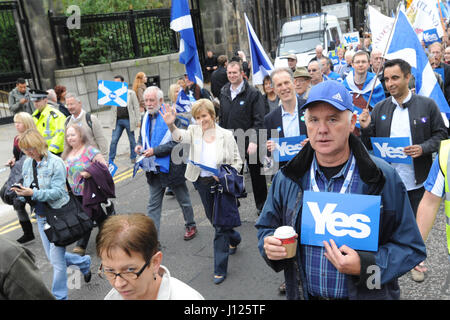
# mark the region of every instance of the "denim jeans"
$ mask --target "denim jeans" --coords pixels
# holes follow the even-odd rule
[[[148,205],[147,210],[147,214],[154,222],[159,235],[162,203],[166,188],[162,186],[158,174],[147,172],[147,181],[149,185],[150,196]],[[190,198],[188,189],[185,182],[175,185],[169,185],[174,194],[182,210],[185,223],[185,227],[191,227],[196,225],[194,219],[194,214]]]
[[[44,226],[46,222],[46,218],[37,216],[37,220],[38,228],[42,242],[46,255],[53,267],[53,273],[52,292],[56,299],[61,300],[68,300],[67,273],[67,266],[75,265],[80,268],[81,273],[86,274],[90,271],[91,259],[89,255],[81,256],[66,252],[65,247],[56,246],[52,243],[50,243],[44,231]]]
[[[214,275],[225,276],[227,275],[228,258],[229,254],[229,246],[237,246],[241,241],[241,237],[239,233],[232,228],[216,226],[213,225],[215,229],[215,233],[213,246],[214,250]],[[207,217],[211,224],[213,223],[214,194],[210,191],[212,186],[216,183],[212,181],[206,184],[197,180],[194,185],[199,194]]]
[[[117,146],[119,140],[124,130],[126,130],[128,136],[130,147],[130,159],[136,159],[136,154],[134,150],[136,146],[136,142],[134,134],[134,131],[130,131],[130,119],[117,119],[116,128],[112,132],[112,138],[110,146],[109,157],[109,161],[114,161],[116,156]]]

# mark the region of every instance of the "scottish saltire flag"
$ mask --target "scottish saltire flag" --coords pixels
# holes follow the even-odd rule
[[[176,104],[176,108],[177,112],[183,113],[186,112],[190,112],[191,110],[191,101],[184,91],[182,90],[180,90],[177,97]]]
[[[125,107],[127,106],[128,84],[125,82],[108,81],[104,80],[98,80],[98,105],[116,106]]]
[[[357,86],[354,81],[354,70],[351,70],[348,74],[344,80],[343,84],[347,89],[352,94],[362,95],[366,102],[369,102],[369,105],[373,108],[375,104],[385,99],[384,89],[381,83],[375,74],[371,72],[367,72],[367,76],[362,89]],[[372,97],[371,92],[373,88]],[[370,102],[368,101],[370,97]]]
[[[253,85],[263,84],[263,80],[266,75],[270,75],[274,68],[272,63],[265,52],[252,27],[248,19],[246,14],[244,14],[247,28],[248,35],[251,60],[252,77]]]
[[[170,28],[176,32],[180,32],[180,41],[179,62],[185,65],[189,80],[194,82],[203,88],[203,79],[202,70],[199,59],[195,37],[192,20],[188,3],[188,0],[172,0],[171,17]]]
[[[413,74],[415,78],[416,88],[415,92],[420,95],[433,99],[439,107],[444,119],[447,128],[449,124],[447,117],[444,113],[449,114],[450,110],[449,106],[439,85],[434,74],[433,70],[413,28],[409,22],[404,12],[400,10],[388,48],[386,58],[391,59],[399,58],[408,62],[411,66]]]

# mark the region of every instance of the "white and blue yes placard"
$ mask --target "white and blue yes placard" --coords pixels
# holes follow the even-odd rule
[[[374,155],[385,160],[386,161],[392,163],[397,163],[412,164],[412,156],[407,156],[404,152],[404,147],[411,146],[410,137],[395,137],[391,138],[383,137],[371,137]]]
[[[115,177],[114,176],[118,168],[117,165],[116,165],[111,161],[110,160],[108,167],[108,169],[111,175],[111,177]]]
[[[98,80],[98,105],[102,105],[123,107],[127,107],[128,84],[125,82],[121,82],[102,80]]]
[[[374,251],[378,250],[379,227],[380,217],[380,208],[381,196],[353,194],[348,194],[305,191],[303,201],[300,242],[303,244],[323,247],[323,241],[328,241],[332,238],[338,247],[345,245],[355,250]]]
[[[275,148],[273,152],[272,152],[274,160],[278,162],[282,162],[291,160],[302,148],[301,143],[306,138],[305,134],[300,136],[291,137],[283,138],[276,138],[272,139],[275,143]]]
[[[441,40],[435,27],[434,29],[424,30],[423,33],[423,40],[425,45],[428,46],[433,43],[436,42],[441,42]]]

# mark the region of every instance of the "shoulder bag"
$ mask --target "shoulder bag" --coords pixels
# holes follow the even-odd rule
[[[67,246],[77,241],[89,233],[90,233],[93,227],[93,223],[89,216],[83,211],[81,205],[72,193],[69,186],[68,191],[70,198],[67,204],[58,209],[53,209],[47,202],[43,203],[47,224],[44,228],[44,231],[49,241],[57,246]],[[36,161],[33,161],[33,173],[36,186],[39,190],[37,175]]]

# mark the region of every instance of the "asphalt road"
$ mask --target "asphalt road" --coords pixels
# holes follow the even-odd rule
[[[163,255],[163,263],[170,271],[172,275],[193,287],[209,300],[282,300],[286,298],[279,294],[277,289],[283,280],[283,274],[273,272],[261,258],[257,248],[256,230],[254,224],[257,218],[249,178],[247,175],[248,198],[242,199],[240,209],[242,225],[236,229],[240,232],[243,239],[235,255],[230,257],[227,278],[221,285],[215,285],[212,280],[213,274],[213,229],[204,214],[200,199],[192,184],[188,183],[195,214],[195,220],[199,231],[196,237],[189,241],[183,241],[184,223],[181,211],[174,197],[165,196],[163,206],[160,235]],[[450,265],[447,257],[445,237],[445,221],[442,206],[427,242],[428,258],[426,262],[428,269],[424,282],[415,284],[408,273],[399,279],[402,292],[402,299],[411,300],[450,300],[450,279],[449,275]],[[94,274],[90,283],[85,284],[75,269],[69,269],[69,300],[101,300],[111,290],[108,282],[98,277],[95,273],[101,263],[95,252],[95,237],[97,233],[96,228],[91,236],[87,252],[92,258],[92,270]],[[116,198],[114,201],[117,213],[123,214],[146,211],[149,194],[145,176],[141,170],[135,178],[124,176],[116,185]],[[25,245],[36,254],[37,264],[41,271],[45,283],[51,288],[52,268],[46,257],[39,236],[32,242]],[[21,236],[21,228],[11,230],[3,235],[14,240]],[[17,219],[0,219],[0,231],[9,229],[4,227],[12,223]],[[33,230],[38,234],[36,223]],[[71,245],[66,249],[71,250],[75,245]],[[123,157],[122,162],[129,161]]]

